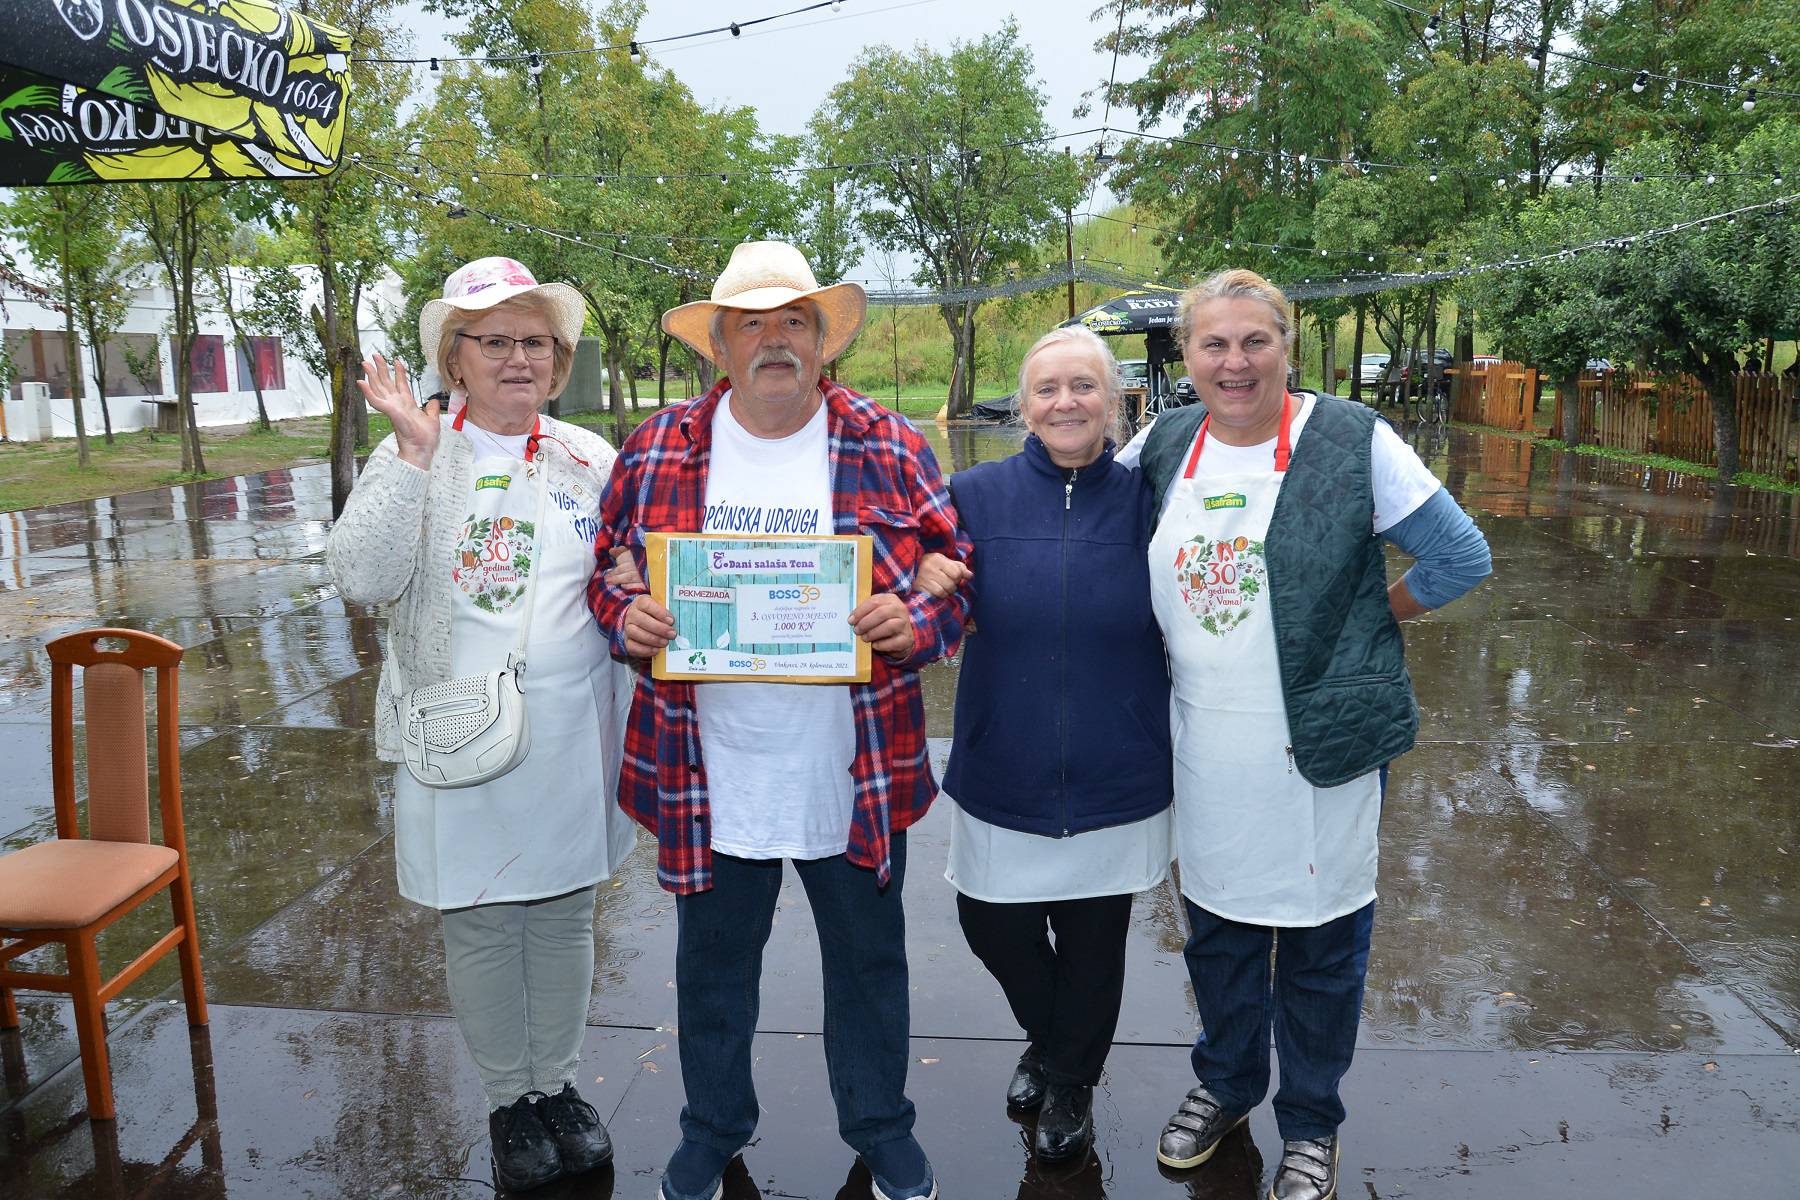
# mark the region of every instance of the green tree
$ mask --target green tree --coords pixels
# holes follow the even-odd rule
[[[834,87],[812,123],[814,138],[833,163],[860,164],[846,182],[865,235],[878,247],[917,256],[916,282],[948,293],[996,283],[1010,266],[1034,265],[1037,251],[1076,200],[1081,182],[1074,163],[1044,141],[1050,133],[1031,51],[1019,41],[1017,25],[1010,20],[995,33],[942,54],[922,46],[907,54],[882,46],[868,48],[852,63],[848,77]],[[959,300],[939,306],[954,347],[948,399],[951,416],[967,413],[974,399],[976,300]]]
[[[1733,376],[1761,340],[1800,321],[1800,277],[1791,266],[1800,252],[1800,235],[1788,206],[1769,207],[1659,236],[1641,235],[1781,198],[1770,176],[1800,158],[1800,124],[1786,117],[1765,121],[1734,148],[1692,147],[1679,137],[1650,139],[1618,154],[1615,179],[1594,193],[1586,188],[1557,189],[1526,210],[1502,235],[1555,259],[1531,267],[1532,274],[1490,288],[1501,335],[1541,353],[1555,371],[1566,376],[1580,353],[1580,342],[1591,336],[1586,358],[1602,353],[1632,360],[1651,371],[1691,373],[1705,385],[1711,403],[1721,482],[1729,483],[1737,472],[1739,452]],[[1712,173],[1712,178],[1657,178],[1682,173],[1685,162]],[[1610,242],[1605,248],[1566,253],[1597,240]]]
[[[240,189],[233,199],[244,215],[255,215],[277,229],[293,263],[313,267],[320,280],[320,301],[306,317],[320,348],[331,400],[331,448],[333,512],[341,512],[355,481],[357,449],[368,445],[367,407],[356,385],[363,356],[357,319],[363,296],[398,256],[400,205],[392,188],[378,174],[358,168],[362,159],[391,159],[402,143],[396,128],[397,113],[411,85],[406,72],[368,59],[388,56],[399,43],[397,0],[314,0],[308,13],[349,33],[361,56],[353,63],[341,165],[335,172],[320,178]]]
[[[161,266],[172,297],[170,331],[174,344],[177,413],[182,446],[181,469],[185,474],[204,474],[206,469],[199,436],[192,389],[192,354],[197,332],[196,282],[200,252],[211,225],[221,220],[218,184],[130,184],[125,205],[134,229],[145,238],[157,263]]]
[[[750,109],[706,111],[673,75],[648,60],[636,61],[622,51],[601,57],[555,51],[628,41],[644,9],[636,0],[620,0],[592,13],[572,0],[534,0],[509,7],[506,21],[471,22],[457,42],[466,53],[539,55],[535,71],[529,62],[457,65],[446,71],[434,100],[405,131],[419,145],[422,188],[447,202],[418,208],[418,251],[403,274],[411,311],[439,292],[444,276],[463,261],[500,253],[527,263],[542,279],[569,282],[587,301],[589,326],[602,340],[615,438],[626,430],[627,391],[635,407],[637,367],[653,359],[664,375],[672,346],[657,325],[664,308],[696,298],[739,240],[785,231],[793,218],[792,194],[782,173],[795,155],[791,140],[762,136]],[[438,7],[453,16],[471,13],[469,0],[439,0]],[[702,363],[702,383],[710,383],[710,364]]]
[[[85,469],[90,463],[84,407],[83,332],[94,350],[105,441],[111,445],[113,437],[104,384],[104,345],[129,303],[123,281],[130,262],[119,255],[119,231],[116,219],[117,193],[109,187],[21,188],[0,209],[0,224],[20,239],[39,268],[55,268],[59,279],[60,307],[64,313],[69,375],[79,465]]]

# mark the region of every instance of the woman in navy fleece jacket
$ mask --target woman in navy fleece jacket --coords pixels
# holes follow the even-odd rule
[[[973,628],[964,653],[945,791],[955,802],[948,879],[957,888],[960,923],[970,946],[999,982],[1030,1042],[1007,1091],[1010,1105],[1039,1111],[1033,1149],[1043,1162],[1085,1158],[1092,1141],[1091,1100],[1118,1020],[1132,895],[1164,880],[1170,861],[1171,772],[1167,674],[1163,644],[1150,603],[1146,553],[1151,501],[1141,476],[1112,462],[1120,395],[1118,366],[1102,340],[1084,327],[1053,330],[1027,352],[1020,371],[1020,412],[1030,434],[1019,454],[957,473],[950,482],[961,525],[972,539]]]

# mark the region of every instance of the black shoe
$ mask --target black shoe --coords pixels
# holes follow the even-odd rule
[[[1044,1101],[1046,1082],[1041,1051],[1033,1047],[1027,1049],[1019,1060],[1007,1090],[1007,1102],[1010,1107],[1023,1110],[1034,1110],[1040,1107]]]
[[[1045,1163],[1063,1163],[1085,1157],[1093,1142],[1092,1101],[1093,1089],[1089,1086],[1049,1084],[1046,1088],[1034,1138],[1034,1152],[1038,1160]]]
[[[537,1115],[535,1101],[543,1098],[543,1093],[533,1092],[490,1113],[490,1133],[494,1171],[501,1185],[510,1191],[522,1191],[541,1186],[558,1178],[564,1173],[557,1147]]]
[[[556,1146],[564,1170],[571,1175],[587,1172],[605,1164],[613,1158],[613,1147],[608,1133],[593,1106],[582,1099],[572,1084],[565,1084],[562,1091],[537,1102],[537,1115]]]

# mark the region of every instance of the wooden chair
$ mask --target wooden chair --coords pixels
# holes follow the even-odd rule
[[[57,838],[0,857],[0,1030],[20,1024],[12,989],[30,987],[68,994],[72,997],[91,1120],[111,1120],[115,1113],[104,1020],[105,1006],[170,950],[178,950],[189,1025],[204,1026],[207,1017],[181,808],[177,669],[184,649],[171,641],[128,629],[95,628],[56,639],[46,647],[53,666],[51,750]],[[96,950],[97,933],[166,888],[171,896],[174,926],[110,980],[102,980]],[[147,740],[143,672],[156,671],[158,778],[162,845],[150,841]],[[81,666],[87,736],[87,837],[78,828],[74,765],[73,668]],[[68,974],[19,970],[9,965],[19,954],[56,942],[66,950]],[[108,640],[124,642],[123,649],[104,649]]]

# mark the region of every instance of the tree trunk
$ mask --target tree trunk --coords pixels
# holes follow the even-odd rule
[[[1355,305],[1356,318],[1355,323],[1350,374],[1352,382],[1351,399],[1358,402],[1362,401],[1361,363],[1363,355],[1367,313],[1366,305],[1360,298]]]
[[[361,283],[359,279],[353,286],[349,298],[348,313],[349,319],[344,331],[346,335],[344,340],[345,348],[350,350],[350,368],[346,374],[345,384],[350,402],[349,408],[355,415],[355,450],[366,452],[369,448],[369,406],[361,400],[360,389],[354,388],[351,382],[355,377],[355,366],[361,362],[359,320]]]
[[[1432,287],[1429,292],[1427,313],[1428,327],[1426,346],[1426,375],[1428,390],[1426,394],[1427,405],[1434,405],[1438,391],[1445,383],[1440,373],[1436,356],[1438,332],[1438,305],[1436,288]]]
[[[667,405],[667,373],[668,357],[672,339],[668,334],[662,334],[658,336],[657,407],[661,408]]]
[[[1335,323],[1322,315],[1317,320],[1320,333],[1321,371],[1321,392],[1328,394],[1335,394]]]
[[[70,383],[69,387],[78,451],[78,466],[86,470],[90,465],[83,407],[83,371],[80,346],[75,330],[75,315],[76,309],[73,274],[69,254],[69,223],[71,216],[65,203],[59,198],[57,202],[61,227],[61,264],[64,284],[65,332],[65,351]]]
[[[964,363],[961,351],[961,329],[956,306],[944,305],[939,307],[940,314],[952,339],[953,352],[951,377],[949,381],[946,402],[949,416],[953,419],[958,416],[957,405],[962,383],[961,376]]]
[[[966,417],[972,411],[975,387],[975,326],[974,322],[975,304],[965,302],[963,306],[962,333],[960,351],[964,363],[962,404],[951,409],[950,417]]]
[[[1722,489],[1732,486],[1739,468],[1739,429],[1735,401],[1735,390],[1731,371],[1725,367],[1707,371],[1704,377],[1712,407],[1715,442],[1719,472],[1718,481]]]
[[[194,292],[194,275],[199,246],[198,220],[198,198],[185,191],[177,205],[177,245],[182,269],[178,310],[181,316],[181,360],[178,373],[178,414],[182,416],[181,426],[186,449],[183,456],[192,474],[206,473],[192,390],[192,351],[197,332]]]
[[[331,402],[331,463],[333,516],[341,514],[355,483],[355,418],[348,410],[344,374],[346,365],[340,352],[340,315],[338,304],[335,257],[329,236],[321,220],[315,220],[315,234],[321,272],[321,305],[315,309],[316,322],[326,359]]]
[[[107,382],[104,347],[94,351],[94,361],[98,399],[102,412],[105,444],[114,445],[114,435],[110,420],[110,415],[107,397]],[[92,344],[92,334],[90,330],[89,337]]]
[[[1559,438],[1571,451],[1576,444],[1580,429],[1579,417],[1580,399],[1579,384],[1580,372],[1570,370],[1558,380],[1557,387],[1562,396],[1561,427],[1558,431]]]
[[[624,393],[621,381],[626,355],[622,336],[602,328],[608,376],[608,407],[612,420],[612,441],[615,446],[623,445],[627,420],[624,402]]]

